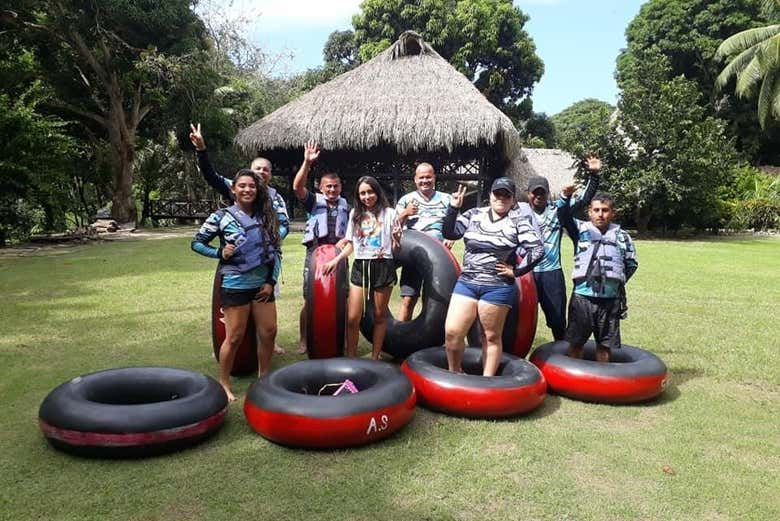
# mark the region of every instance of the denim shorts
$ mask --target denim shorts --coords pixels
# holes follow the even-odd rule
[[[458,279],[453,291],[453,293],[478,301],[484,301],[496,305],[511,307],[515,305],[517,301],[517,287],[515,283],[498,285],[483,285],[471,283]]]

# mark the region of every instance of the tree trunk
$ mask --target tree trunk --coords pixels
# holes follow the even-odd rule
[[[121,121],[111,118],[109,132],[109,139],[111,147],[113,182],[112,205],[112,216],[120,225],[132,222],[135,225],[137,218],[137,211],[133,195],[133,170],[135,155],[135,128],[125,128]]]
[[[637,227],[637,231],[638,235],[642,235],[647,233],[648,229],[649,223],[651,216],[650,212],[645,208],[638,205],[636,209],[635,216]]]

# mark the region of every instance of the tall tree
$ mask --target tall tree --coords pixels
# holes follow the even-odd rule
[[[780,24],[774,24],[740,32],[726,39],[717,49],[716,60],[728,59],[729,62],[717,78],[716,85],[720,89],[724,88],[732,77],[736,77],[736,93],[742,97],[753,97],[758,89],[758,119],[762,128],[766,129],[771,118],[780,120]],[[770,17],[780,22],[780,0],[765,0],[765,12]]]
[[[190,8],[190,0],[169,0],[165,2],[150,0],[95,0],[88,2],[73,0],[11,0],[11,8],[17,15],[17,26],[27,31],[30,44],[34,46],[56,94],[53,104],[75,116],[107,138],[111,149],[113,178],[112,211],[114,217],[121,222],[136,221],[136,211],[132,188],[137,133],[142,120],[156,107],[163,103],[173,82],[185,67],[189,53],[204,46],[203,25]]]
[[[721,218],[719,192],[733,177],[736,154],[731,140],[726,136],[722,121],[707,114],[706,109],[697,103],[700,93],[695,83],[679,75],[669,80],[670,67],[665,57],[655,49],[638,55],[627,72],[630,79],[624,83],[613,128],[609,136],[606,149],[599,151],[605,158],[605,188],[616,193],[621,207],[633,215],[635,223],[640,230],[654,227],[676,228],[684,225],[702,228],[718,226]]]
[[[681,74],[695,82],[700,93],[699,104],[707,109],[708,113],[720,117],[728,122],[728,133],[736,138],[736,144],[746,158],[754,162],[775,161],[780,159],[780,136],[767,134],[760,130],[755,113],[749,101],[728,97],[729,89],[719,92],[715,90],[714,83],[722,65],[714,58],[718,47],[723,40],[737,32],[764,25],[761,8],[761,0],[649,0],[642,6],[638,15],[631,21],[626,31],[627,47],[618,58],[617,69],[618,84],[622,87],[625,81],[630,81],[628,72],[639,54],[651,49],[659,50],[668,60],[670,67],[670,79]]]
[[[361,60],[366,61],[385,49],[404,31],[410,29],[417,31],[447,60],[462,73],[494,104],[514,119],[518,119],[519,103],[532,93],[533,86],[541,78],[544,68],[542,60],[537,56],[534,42],[523,27],[529,18],[509,0],[365,0],[360,4],[361,12],[353,17],[356,43]]]
[[[577,157],[583,157],[587,151],[601,149],[610,131],[610,119],[616,108],[605,101],[589,98],[574,103],[551,117],[554,127],[558,147],[571,153]]]

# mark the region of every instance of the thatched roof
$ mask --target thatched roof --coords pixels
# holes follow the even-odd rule
[[[556,198],[564,184],[574,183],[574,174],[576,170],[574,166],[575,158],[569,153],[559,149],[541,149],[523,148],[522,153],[511,162],[504,175],[514,178],[517,184],[519,193],[525,193],[529,177],[540,176],[547,178],[550,188],[550,193]]]
[[[464,147],[501,147],[497,152],[505,160],[511,160],[520,150],[519,136],[510,119],[489,102],[466,77],[456,70],[416,33],[408,30],[389,48],[368,62],[317,87],[239,132],[235,142],[246,154],[277,149],[299,149],[308,139],[316,139],[325,150],[368,150],[378,147],[389,147],[401,155],[417,152],[448,151]]]

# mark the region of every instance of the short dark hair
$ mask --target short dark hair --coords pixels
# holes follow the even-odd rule
[[[335,172],[330,171],[326,171],[320,175],[320,181],[324,178],[330,178],[337,179],[341,182],[340,176]]]
[[[599,201],[609,206],[610,208],[614,209],[614,199],[609,193],[600,192],[594,195],[589,204],[589,206],[595,201]]]

